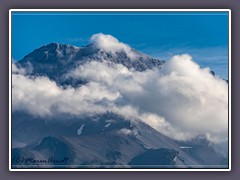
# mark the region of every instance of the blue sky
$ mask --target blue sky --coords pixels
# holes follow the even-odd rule
[[[195,61],[203,67],[209,67],[222,77],[228,79],[228,12],[165,12],[139,13],[104,12],[100,13],[94,12],[88,13],[72,12],[66,13],[54,12],[12,12],[12,59],[19,60],[29,53],[43,45],[53,42],[64,43],[80,46],[87,45],[91,36],[97,33],[111,34],[119,40],[142,52],[161,59],[168,60],[172,55],[187,53],[191,55]]]

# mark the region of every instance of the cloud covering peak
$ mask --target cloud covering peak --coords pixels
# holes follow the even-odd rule
[[[117,52],[122,52],[122,51],[126,53],[130,58],[134,59],[136,58],[136,54],[132,51],[131,47],[126,44],[123,43],[118,41],[119,40],[110,35],[108,35],[101,33],[96,34],[92,35],[91,39],[90,39],[94,46],[97,48],[109,53],[113,53],[113,54]]]

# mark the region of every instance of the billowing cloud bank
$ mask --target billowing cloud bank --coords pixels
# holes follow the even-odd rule
[[[200,134],[205,134],[212,142],[222,142],[227,140],[228,124],[228,84],[220,78],[212,76],[207,68],[202,69],[193,61],[189,55],[177,55],[165,63],[161,69],[154,69],[141,72],[130,70],[119,64],[110,66],[105,62],[90,61],[69,72],[65,77],[71,77],[77,79],[83,79],[90,82],[77,88],[70,86],[66,88],[59,86],[54,82],[45,77],[30,77],[23,74],[25,73],[14,73],[20,71],[15,69],[12,78],[12,99],[13,111],[18,110],[26,111],[34,115],[43,116],[53,116],[60,113],[67,113],[75,115],[90,115],[108,112],[113,112],[133,121],[141,120],[169,137],[180,140],[188,140]],[[22,68],[21,72],[24,72]]]

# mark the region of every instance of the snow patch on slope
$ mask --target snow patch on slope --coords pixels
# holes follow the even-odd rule
[[[84,123],[82,126],[81,124],[81,127],[77,130],[77,134],[80,135],[82,134],[83,129],[85,125]]]

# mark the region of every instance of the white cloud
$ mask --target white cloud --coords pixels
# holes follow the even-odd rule
[[[84,114],[89,113],[102,113],[106,112],[106,111],[103,105],[98,105],[98,103],[103,102],[105,106],[110,105],[119,95],[119,93],[109,91],[104,87],[98,84],[93,82],[75,89],[71,87],[65,88],[59,87],[55,82],[50,80],[46,77],[30,77],[17,74],[13,74],[12,79],[13,83],[12,88],[13,110],[25,110],[34,115],[44,116],[47,115],[53,115],[56,113],[68,113],[76,115]]]
[[[19,109],[24,110],[36,115],[53,115],[56,113],[68,113],[76,115],[103,113],[109,111],[121,115],[126,118],[132,120],[140,120],[148,124],[162,133],[172,138],[180,140],[185,140],[190,139],[200,134],[204,134],[211,140],[215,142],[223,141],[227,140],[228,122],[228,87],[225,81],[213,76],[209,72],[209,68],[202,69],[195,63],[191,59],[190,55],[175,56],[164,64],[162,70],[154,69],[141,72],[129,70],[125,67],[119,64],[110,66],[105,62],[100,62],[92,61],[80,66],[69,73],[66,77],[70,77],[84,79],[91,82],[76,88],[70,87],[66,88],[60,87],[54,82],[45,77],[39,77],[33,78],[19,74],[13,74],[13,110]]]
[[[105,51],[106,52],[110,52],[114,54],[114,53],[124,51],[130,58],[135,59],[137,55],[131,50],[131,47],[130,47],[126,44],[120,42],[114,37],[110,35],[106,35],[102,33],[97,33],[99,34],[94,34],[91,38],[91,42],[98,48]]]
[[[15,74],[22,74],[22,75],[26,74],[26,70],[22,68],[18,67],[17,67],[15,63],[12,63],[12,73]]]
[[[26,68],[22,68],[20,65],[15,63],[15,61],[12,61],[12,74],[17,74],[26,75],[27,73],[31,73],[33,71],[33,67],[32,66],[29,62],[26,64]]]

